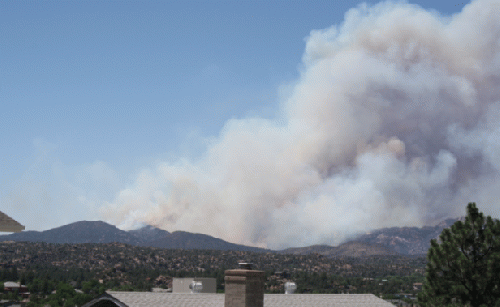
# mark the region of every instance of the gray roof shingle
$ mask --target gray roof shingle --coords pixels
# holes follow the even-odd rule
[[[293,294],[289,295],[281,294],[264,294],[264,307],[299,307],[314,306],[353,307],[358,306],[389,307],[394,305],[381,299],[372,294]],[[165,293],[143,292],[127,292],[109,291],[106,293],[129,307],[151,307],[158,306],[181,307],[193,306],[206,307],[224,307],[224,294],[213,294]]]

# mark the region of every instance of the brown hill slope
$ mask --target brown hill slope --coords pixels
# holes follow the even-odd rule
[[[279,252],[285,254],[302,255],[306,255],[314,253],[329,257],[361,257],[365,256],[388,255],[397,255],[398,253],[382,245],[363,242],[350,241],[342,244],[336,247],[325,245],[315,245],[306,247],[298,248],[288,248]]]
[[[352,242],[347,242],[340,245],[333,250],[331,254],[327,254],[327,256],[338,257],[362,257],[366,256],[387,255],[397,255],[398,253],[380,244],[351,241]]]
[[[193,249],[227,250],[261,252],[270,252],[271,250],[230,243],[218,238],[203,234],[192,233],[181,231],[175,231],[159,239],[142,243],[141,245],[144,246],[162,248],[191,249]]]
[[[302,247],[289,248],[282,250],[278,251],[281,253],[286,254],[301,255],[305,255],[314,253],[321,254],[330,252],[334,247],[327,245],[314,245],[310,246]]]
[[[367,234],[361,235],[353,241],[376,244],[379,244],[404,255],[417,255],[426,254],[428,249],[430,248],[430,240],[433,239],[438,238],[444,228],[448,228],[456,222],[459,218],[455,219],[448,219],[435,226],[425,226],[421,228],[413,227],[396,227],[380,229]]]

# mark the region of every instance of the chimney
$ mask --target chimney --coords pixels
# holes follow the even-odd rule
[[[226,270],[225,273],[225,300],[224,307],[263,307],[264,295],[264,287],[265,273],[261,271],[252,270],[252,263],[239,263],[240,269]]]

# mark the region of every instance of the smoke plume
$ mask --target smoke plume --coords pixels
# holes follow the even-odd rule
[[[500,2],[496,0],[477,0],[465,6],[461,12],[449,17],[411,4],[384,2],[371,7],[363,4],[346,12],[343,25],[312,31],[307,39],[300,76],[281,103],[280,114],[271,120],[256,117],[230,120],[200,159],[160,163],[156,169],[143,171],[132,186],[119,192],[112,203],[107,203],[100,209],[105,219],[125,228],[140,223],[152,224],[167,230],[183,230],[209,234],[232,242],[275,248],[323,243],[337,244],[357,234],[379,227],[432,224],[444,218],[462,215],[467,202],[476,201],[483,212],[499,217],[500,177]]]

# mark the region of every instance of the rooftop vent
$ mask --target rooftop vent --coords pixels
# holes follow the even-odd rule
[[[285,294],[292,294],[296,291],[297,287],[295,282],[286,282],[284,286],[285,290]]]
[[[202,282],[200,281],[192,281],[189,286],[189,288],[191,291],[191,293],[200,293],[202,291],[203,287]]]

